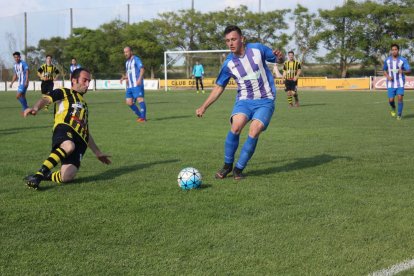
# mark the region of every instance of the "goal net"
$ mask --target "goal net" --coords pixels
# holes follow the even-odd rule
[[[168,51],[164,52],[164,88],[166,92],[172,86],[176,87],[191,88],[194,86],[193,81],[188,81],[191,79],[194,66],[197,62],[203,65],[204,71],[204,78],[207,80],[216,78],[223,62],[230,51],[228,50],[194,50],[190,51]],[[176,83],[171,82],[171,80],[181,80]]]

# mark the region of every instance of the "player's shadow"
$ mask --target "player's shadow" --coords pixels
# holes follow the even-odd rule
[[[311,103],[307,104],[301,104],[300,107],[304,107],[319,106],[324,106],[328,104],[325,103]]]
[[[335,160],[340,159],[353,160],[349,157],[339,156],[335,156],[327,154],[321,154],[312,157],[302,158],[298,158],[294,161],[288,164],[281,166],[272,167],[264,169],[256,170],[246,173],[247,174],[253,176],[267,175],[279,173],[284,172],[288,172],[296,170],[300,170],[308,168],[316,167],[324,164],[329,163]]]
[[[414,117],[414,113],[411,114],[403,115],[403,119],[413,119]]]
[[[181,115],[179,116],[174,116],[164,117],[158,118],[154,118],[153,121],[162,121],[166,120],[181,119],[193,117],[194,117],[196,116],[186,115]]]
[[[22,127],[16,128],[0,129],[0,136],[3,135],[9,135],[13,134],[20,133],[23,131],[27,131],[37,129],[47,128],[51,128],[51,125],[43,125],[45,126],[40,126]]]
[[[135,172],[139,170],[145,169],[153,166],[158,165],[170,163],[174,163],[180,161],[179,159],[173,159],[169,160],[163,160],[145,163],[141,163],[122,167],[114,168],[105,171],[96,175],[89,176],[85,177],[76,178],[73,182],[67,184],[79,184],[86,183],[94,181],[107,180],[111,180],[125,174]]]

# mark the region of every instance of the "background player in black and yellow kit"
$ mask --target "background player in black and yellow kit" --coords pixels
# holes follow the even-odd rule
[[[55,102],[54,127],[52,141],[52,150],[49,156],[43,163],[40,169],[36,173],[25,178],[27,186],[31,188],[37,189],[42,180],[50,180],[57,183],[66,182],[73,180],[80,166],[82,157],[88,147],[92,150],[98,159],[103,163],[110,164],[109,155],[101,152],[90,134],[88,126],[88,108],[83,96],[87,92],[90,80],[90,72],[82,68],[78,68],[72,74],[71,81],[72,85],[71,89],[65,88],[57,89],[44,95],[33,107],[25,110],[24,117],[31,115],[36,115],[39,110],[50,103]],[[59,171],[51,172],[59,163],[63,163]]]
[[[54,83],[54,82],[57,78],[59,74],[59,70],[52,64],[52,56],[47,54],[46,59],[46,63],[40,66],[37,73],[38,76],[41,80],[41,90],[42,94],[45,94],[49,92],[53,91]]]
[[[294,52],[289,50],[288,55],[288,60],[284,63],[283,72],[283,77],[285,85],[285,91],[287,92],[288,102],[291,107],[293,106],[293,96],[295,99],[295,103],[296,107],[299,107],[299,101],[298,97],[297,88],[298,79],[300,75],[301,71],[301,64],[300,62],[295,60],[294,57]]]

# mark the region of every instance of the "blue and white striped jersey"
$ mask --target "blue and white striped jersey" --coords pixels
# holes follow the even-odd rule
[[[134,55],[131,58],[126,61],[126,71],[128,79],[128,83],[127,86],[128,88],[137,87],[136,82],[138,80],[140,73],[141,68],[143,68],[143,65],[141,60],[138,56]],[[140,86],[143,86],[144,82],[143,79]]]
[[[79,64],[73,65],[75,64],[71,64],[70,67],[70,73],[72,74],[74,70],[79,69],[77,68],[81,68],[81,65]]]
[[[14,71],[18,78],[18,82],[19,86],[21,85],[25,85],[26,79],[26,73],[29,69],[29,68],[26,62],[22,60],[20,60],[20,62],[14,64]]]
[[[232,53],[228,55],[216,80],[216,84],[225,88],[231,78],[235,79],[238,86],[236,100],[276,99],[276,88],[274,84],[274,80],[271,72],[267,66],[266,61],[273,63],[277,62],[277,58],[273,53],[272,49],[259,43],[248,43],[246,46],[245,53],[243,57],[236,56]]]
[[[410,66],[408,62],[405,58],[401,57],[398,57],[395,59],[391,56],[385,60],[383,68],[384,71],[387,71],[388,75],[393,78],[391,81],[387,79],[387,88],[398,88],[402,87],[403,89],[405,82],[405,75],[404,73],[400,74],[398,69],[402,69],[404,71],[408,71],[410,70]]]

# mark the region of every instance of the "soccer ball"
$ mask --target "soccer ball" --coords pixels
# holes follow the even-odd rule
[[[182,169],[178,175],[177,182],[178,180],[178,186],[182,188],[180,189],[186,190],[195,189],[199,188],[202,183],[202,177],[200,173],[197,169],[190,167]]]

